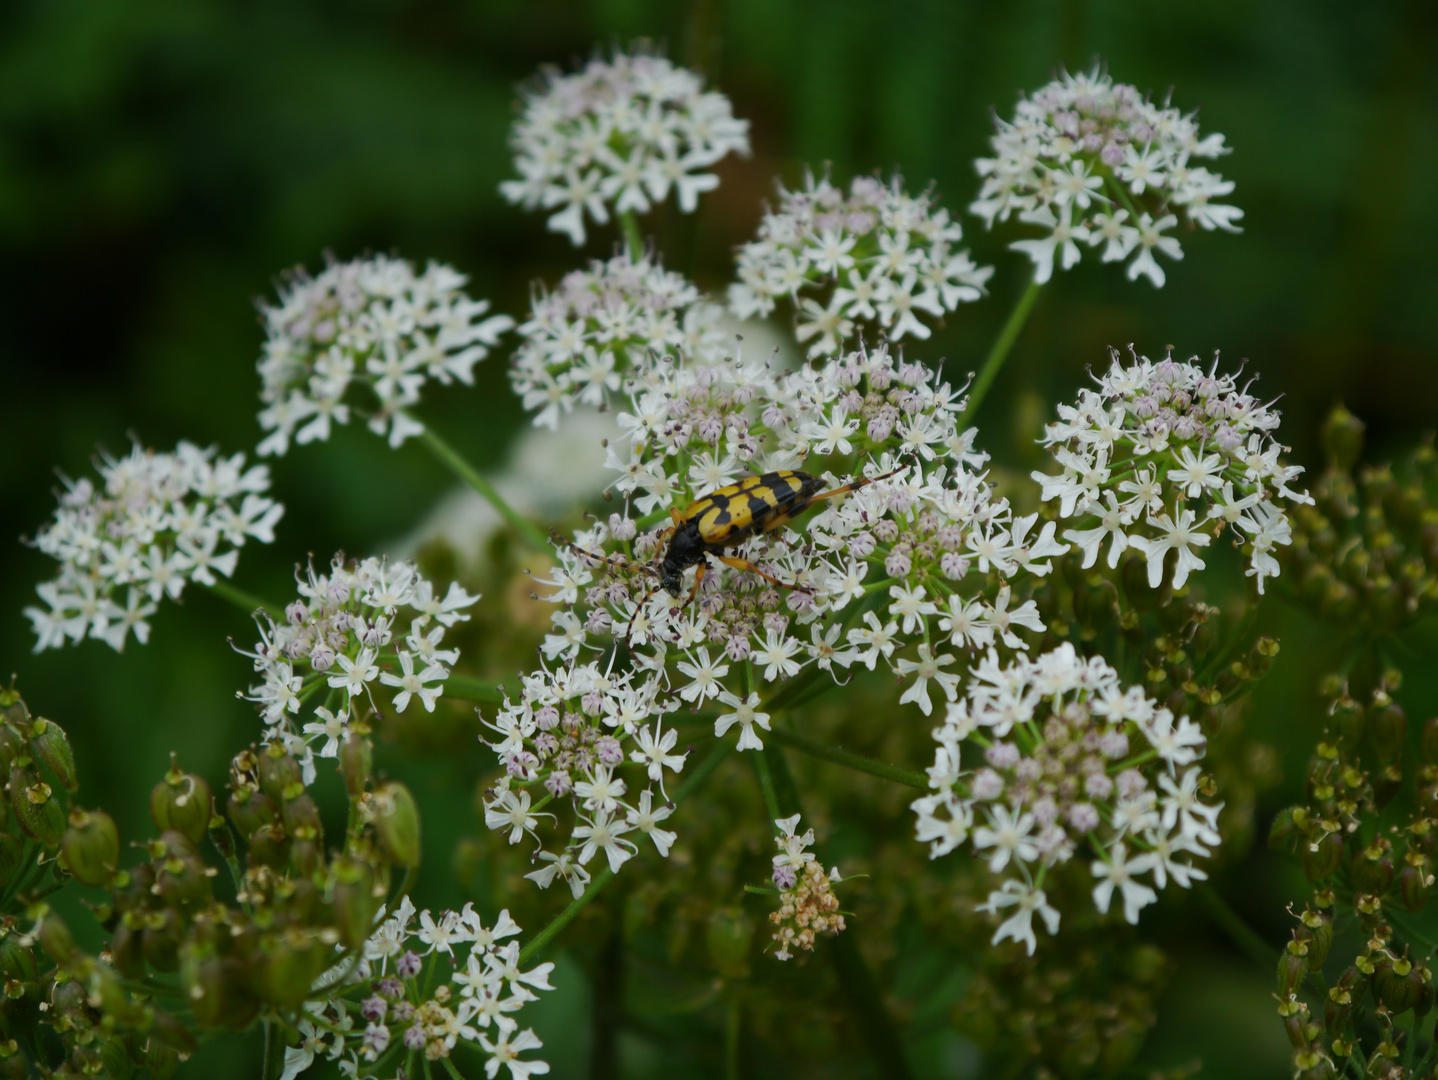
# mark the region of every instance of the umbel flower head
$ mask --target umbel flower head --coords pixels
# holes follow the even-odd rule
[[[730,286],[729,305],[739,318],[769,315],[779,299],[788,297],[797,308],[797,335],[812,357],[835,354],[859,326],[881,327],[892,341],[908,334],[921,339],[930,337],[929,325],[963,302],[980,299],[993,268],[974,265],[967,252],[954,249],[962,238],[962,227],[926,193],[908,195],[897,175],[888,184],[871,175],[854,178],[847,194],[827,178],[806,173],[804,189],[791,191],[779,186],[779,205],[762,218],[757,239],[741,247],[737,259],[738,282]]]
[[[661,354],[679,353],[706,361],[718,360],[725,340],[716,328],[723,309],[704,300],[698,289],[679,273],[664,270],[650,255],[636,259],[627,252],[567,274],[553,291],[538,289],[533,297],[531,317],[518,328],[523,341],[511,360],[510,382],[528,410],[536,410],[534,425],[557,429],[559,418],[579,404],[603,407],[616,395],[636,360],[652,351]]]
[[[242,696],[259,706],[268,741],[280,743],[299,759],[308,783],[315,773],[314,756],[337,758],[352,728],[376,712],[375,691],[391,694],[393,711],[404,712],[415,702],[431,713],[459,652],[443,647],[445,631],[470,617],[464,611],[478,600],[454,582],[443,596],[408,563],[388,563],[375,557],[350,563],[337,555],[326,574],[317,572],[311,563],[298,578],[299,599],[287,606],[282,622],[257,613],[261,639],[248,655],[262,680]]]
[[[1007,650],[1027,647],[1020,630],[1043,630],[1034,603],[1014,595],[1025,573],[1043,575],[1067,546],[1054,540],[1052,523],[1035,533],[1036,515],[1017,519],[976,469],[987,460],[956,422],[965,401],[928,366],[899,358],[884,345],[786,372],[740,356],[710,365],[656,360],[639,370],[608,459],[624,507],[561,546],[545,599],[555,605],[544,668],[524,678],[522,692],[487,721],[505,774],[487,796],[486,822],[514,842],[533,837],[544,865],[531,877],[545,886],[561,875],[578,894],[588,879],[587,864],[602,850],[615,870],[634,854],[645,833],[666,854],[675,834],[656,826],[668,812],[665,783],[686,764],[671,714],[701,712],[719,737],[733,734],[740,749],[761,749],[776,695],[796,676],[847,681],[851,669],[888,667],[907,684],[899,700],[929,715],[935,702],[957,697],[956,653],[996,644]],[[752,478],[726,511],[754,514],[764,500],[839,488],[845,496],[822,501],[803,532],[791,527],[753,534],[676,571],[671,594],[657,570],[671,542],[671,511],[693,520],[692,502],[747,476]],[[802,466],[813,476],[763,475]]]
[[[382,255],[329,265],[313,278],[301,268],[290,274],[280,287],[278,304],[261,304],[267,339],[258,366],[261,382],[259,425],[269,433],[257,448],[260,456],[286,454],[292,439],[299,444],[328,439],[333,423],[347,424],[352,410],[367,419],[368,426],[395,447],[424,428],[403,410],[417,403],[427,381],[473,383],[473,368],[514,324],[509,315],[486,316],[488,301],[470,299],[462,290],[467,278],[450,267],[432,261],[421,274],[407,261]]]
[[[1076,406],[1059,406],[1060,421],[1049,425],[1042,440],[1063,470],[1058,474],[1032,473],[1043,488],[1043,500],[1057,500],[1062,519],[1086,519],[1090,527],[1066,529],[1064,536],[1084,551],[1084,568],[1092,566],[1107,543],[1109,567],[1114,567],[1129,547],[1146,557],[1150,587],[1161,585],[1168,552],[1174,551],[1173,587],[1182,588],[1190,572],[1206,567],[1198,552],[1230,525],[1247,555],[1260,595],[1266,578],[1280,574],[1275,547],[1291,543],[1290,523],[1279,499],[1295,504],[1313,503],[1309,496],[1288,486],[1304,469],[1279,462],[1286,448],[1272,437],[1280,422],[1280,412],[1239,388],[1235,374],[1217,375],[1218,357],[1206,372],[1196,360],[1174,361],[1170,355],[1156,364],[1129,348],[1129,365],[1112,349],[1110,370],[1096,381],[1098,390],[1083,389]]]
[[[121,651],[131,633],[143,644],[149,639],[149,620],[163,598],[178,599],[190,580],[206,586],[233,574],[240,549],[250,539],[269,544],[284,507],[266,495],[270,482],[267,466],[246,466],[243,452],[224,459],[214,447],[203,449],[182,441],[172,453],[158,453],[135,444],[128,455],[117,459],[101,454],[98,480],[66,480],[54,518],[34,537],[34,546],[60,563],[58,577],[36,588],[46,606],[24,609],[37,635],[36,652],[93,636]]]
[[[1057,263],[1067,270],[1081,259],[1081,244],[1099,250],[1102,262],[1128,261],[1127,278],[1147,277],[1156,288],[1165,284],[1165,273],[1154,254],[1177,260],[1184,256],[1180,244],[1169,231],[1181,225],[1238,232],[1242,209],[1213,201],[1231,194],[1235,184],[1193,160],[1215,158],[1228,152],[1221,133],[1200,137],[1194,114],[1184,115],[1175,107],[1154,104],[1131,85],[1120,84],[1096,67],[1092,72],[1064,75],[1019,102],[1012,122],[996,118],[992,157],[975,161],[984,184],[970,210],[992,226],[1013,217],[1044,232],[1039,238],[1019,240],[1009,245],[1034,260],[1036,283],[1047,282]]]
[[[815,842],[813,828],[796,835],[800,814],[774,821],[779,833],[774,840],[780,852],[773,857],[772,880],[780,892],[778,909],[770,913],[770,922],[775,928],[771,939],[778,944],[775,959],[784,960],[792,958],[794,948],[812,952],[817,935],[835,936],[846,928],[846,921],[831,887],[843,880],[836,866],[825,872],[822,865],[808,848]]]
[[[967,844],[1003,881],[979,908],[1006,917],[992,941],[1022,941],[1031,955],[1037,946],[1032,917],[1037,913],[1050,934],[1058,932],[1061,913],[1049,904],[1043,886],[1046,876],[1078,857],[1089,861],[1094,907],[1106,914],[1117,897],[1130,924],[1171,880],[1183,888],[1206,876],[1191,860],[1207,856],[1220,839],[1215,824],[1221,805],[1202,800],[1199,762],[1206,743],[1197,725],[1157,705],[1140,687],[1123,687],[1116,671],[1100,657],[1085,659],[1068,643],[1032,659],[1022,655],[1005,665],[992,653],[975,665],[966,698],[951,705],[934,737],[938,745],[929,775],[934,793],[915,800],[917,837],[935,859]]]
[[[567,234],[577,247],[586,241],[585,217],[606,225],[611,212],[643,214],[667,199],[672,190],[683,213],[695,211],[699,194],[718,187],[718,177],[706,170],[730,153],[749,154],[748,121],[735,118],[726,96],[704,89],[700,76],[650,52],[641,44],[607,59],[596,57],[577,73],[567,75],[553,68],[542,69],[535,87],[525,90],[523,110],[509,139],[521,179],[502,182],[500,189],[506,200],[529,209],[553,210],[547,228]]]
[[[512,1080],[549,1073],[545,1061],[518,1055],[544,1046],[532,1029],[521,1030],[516,1015],[542,991],[554,990],[548,979],[555,965],[547,962],[522,971],[516,937],[522,931],[505,909],[488,928],[470,903],[460,911],[418,912],[406,895],[387,918],[382,911],[375,931],[346,977],[329,987],[331,995],[306,1003],[306,1016],[298,1023],[300,1042],[286,1050],[286,1075],[292,1076],[310,1067],[317,1055],[340,1064],[341,1073],[370,1077],[372,1067],[392,1048],[422,1053],[427,1061],[446,1061],[461,1041],[487,1057],[486,1074],[494,1078],[503,1066]]]

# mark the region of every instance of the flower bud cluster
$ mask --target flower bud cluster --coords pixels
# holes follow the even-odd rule
[[[1010,244],[1034,260],[1036,283],[1049,281],[1057,261],[1066,270],[1081,260],[1080,243],[1100,249],[1102,262],[1130,260],[1126,277],[1147,276],[1156,288],[1165,284],[1165,272],[1155,259],[1156,251],[1175,261],[1184,257],[1179,241],[1165,232],[1181,224],[1238,233],[1242,209],[1213,201],[1231,193],[1235,184],[1192,160],[1215,158],[1229,151],[1220,133],[1200,138],[1195,119],[1166,104],[1156,106],[1131,85],[1117,83],[1098,69],[1088,73],[1066,74],[1019,101],[1012,122],[996,118],[992,158],[979,158],[975,164],[983,182],[978,199],[969,208],[991,227],[1015,214],[1020,222],[1044,229],[1049,235]]]
[[[567,75],[554,68],[543,68],[535,85],[523,92],[524,108],[509,137],[520,179],[502,182],[499,190],[508,201],[528,209],[554,210],[547,223],[549,230],[566,234],[577,247],[586,241],[585,215],[600,225],[608,223],[610,212],[643,214],[675,193],[681,211],[693,213],[700,194],[717,188],[720,179],[708,169],[730,153],[749,154],[748,121],[734,118],[729,100],[718,92],[704,90],[701,76],[650,53],[643,44],[607,59],[596,57],[577,73]]]
[[[494,1077],[503,1065],[513,1080],[549,1072],[546,1062],[518,1055],[543,1046],[531,1028],[521,1031],[515,1015],[528,1003],[538,999],[535,990],[553,990],[548,980],[552,962],[521,971],[519,943],[505,940],[522,932],[505,909],[487,929],[470,903],[459,911],[418,911],[405,895],[364,944],[357,963],[320,997],[309,1003],[297,1026],[301,1040],[287,1051],[287,1067],[300,1072],[319,1058],[340,1062],[341,1072],[361,1076],[387,1075],[383,1066],[405,1052],[421,1052],[427,1062],[445,1061],[461,1042],[487,1055],[486,1073]]]
[[[34,537],[34,546],[61,563],[57,577],[36,587],[46,606],[25,608],[37,636],[36,652],[93,637],[121,651],[132,633],[143,645],[149,640],[150,620],[162,599],[179,599],[187,582],[210,585],[233,574],[241,547],[250,539],[269,544],[284,508],[265,494],[271,485],[267,466],[246,467],[244,453],[222,459],[215,448],[203,449],[182,441],[172,453],[157,453],[135,444],[128,455],[117,459],[101,454],[97,479],[66,480],[54,518]]]
[[[1295,574],[1298,594],[1321,617],[1345,627],[1363,625],[1373,634],[1389,633],[1414,624],[1438,609],[1438,458],[1430,440],[1404,459],[1388,464],[1356,467],[1363,443],[1363,424],[1340,406],[1326,421],[1323,437],[1327,466],[1314,491],[1316,502],[1295,514],[1292,545],[1285,558]]]
[[[1432,972],[1424,958],[1429,944],[1409,933],[1407,918],[1421,915],[1434,891],[1434,858],[1438,851],[1438,719],[1428,721],[1421,733],[1422,762],[1413,771],[1403,766],[1409,731],[1405,713],[1392,697],[1401,688],[1401,674],[1389,669],[1359,700],[1349,693],[1358,690],[1342,677],[1330,676],[1322,687],[1330,723],[1308,766],[1305,801],[1278,814],[1268,838],[1272,848],[1296,850],[1315,891],[1278,963],[1279,1012],[1294,1049],[1296,1069],[1311,1076],[1334,1076],[1326,1062],[1348,1058],[1377,1026],[1378,1046],[1364,1048],[1369,1060],[1396,1062],[1401,1035],[1398,1017],[1411,1009],[1418,1020],[1431,1010],[1435,995]],[[1356,923],[1367,939],[1330,985],[1322,982],[1324,965],[1332,959],[1336,923]],[[1304,998],[1309,974],[1328,987],[1313,1010]],[[1399,814],[1391,806],[1405,789],[1417,788],[1416,804]]]
[[[1046,876],[1081,853],[1091,854],[1094,908],[1106,915],[1116,893],[1130,924],[1171,880],[1183,888],[1207,876],[1191,859],[1207,857],[1219,840],[1216,823],[1221,804],[1207,801],[1198,763],[1205,751],[1204,734],[1186,717],[1178,718],[1134,687],[1123,687],[1117,672],[1100,657],[1084,659],[1067,643],[1050,652],[1002,665],[992,652],[975,666],[966,698],[949,706],[944,724],[933,732],[938,746],[929,775],[935,793],[914,800],[917,836],[936,858],[966,844],[1005,880],[979,909],[1007,916],[992,940],[1022,941],[1031,955],[1037,946],[1032,917],[1038,913],[1050,935],[1059,931],[1060,912],[1050,905],[1042,885]]]
[[[846,928],[844,915],[839,909],[839,902],[831,887],[842,880],[836,866],[826,874],[821,864],[807,848],[815,842],[813,828],[796,835],[800,814],[787,819],[778,819],[774,822],[780,834],[774,838],[780,853],[773,857],[773,882],[780,891],[780,907],[770,914],[770,922],[776,927],[772,936],[778,947],[775,956],[781,960],[791,959],[794,948],[812,952],[817,935],[835,936]]]
[[[317,572],[312,563],[297,577],[299,598],[288,606],[280,623],[263,612],[256,616],[261,638],[249,655],[261,680],[241,696],[259,706],[267,737],[298,756],[308,784],[315,775],[314,757],[336,758],[353,726],[379,711],[375,690],[390,695],[393,711],[402,713],[416,702],[432,713],[459,652],[442,646],[445,633],[457,623],[469,620],[465,610],[479,600],[454,582],[443,595],[408,562],[392,563],[373,557],[353,563],[336,556],[327,573]],[[310,704],[318,696],[325,704]]]
[[[740,248],[737,259],[738,281],[730,287],[729,305],[740,319],[770,315],[779,299],[787,297],[797,306],[797,338],[809,344],[810,357],[837,354],[859,325],[881,326],[890,340],[909,334],[922,340],[932,333],[925,321],[938,321],[962,302],[979,300],[993,268],[976,266],[966,251],[954,250],[962,238],[962,227],[926,193],[914,197],[905,192],[898,176],[886,183],[871,175],[854,178],[847,195],[827,178],[806,174],[803,190],[791,191],[779,186],[779,207],[764,214],[756,239]]]
[[[286,454],[292,440],[299,444],[329,439],[333,424],[347,424],[353,409],[376,435],[387,435],[392,448],[424,430],[405,410],[418,402],[426,382],[473,384],[473,368],[514,324],[508,315],[485,316],[489,301],[470,299],[463,290],[467,277],[447,265],[431,262],[421,274],[406,260],[383,255],[330,264],[316,277],[297,267],[281,285],[277,304],[260,304],[267,337],[257,368],[261,379],[259,423],[268,434],[257,447],[260,456]],[[366,387],[356,401],[355,386]]]
[[[649,353],[690,355],[706,361],[718,360],[724,341],[716,326],[723,309],[704,300],[698,289],[680,274],[664,270],[654,257],[625,253],[566,274],[554,291],[538,291],[533,299],[531,317],[518,328],[523,341],[511,359],[510,383],[526,409],[536,410],[534,425],[557,429],[559,419],[578,404],[604,408],[617,393],[634,363]]]
[[[1084,551],[1084,567],[1092,567],[1106,543],[1109,567],[1116,567],[1123,552],[1131,547],[1147,560],[1149,586],[1159,588],[1169,552],[1174,552],[1173,588],[1181,588],[1192,571],[1206,568],[1198,552],[1230,525],[1249,560],[1248,570],[1262,595],[1266,579],[1280,574],[1275,550],[1291,542],[1291,524],[1278,499],[1297,505],[1313,502],[1307,494],[1288,487],[1304,470],[1279,461],[1286,448],[1273,439],[1280,413],[1238,388],[1236,375],[1217,376],[1217,358],[1206,373],[1195,358],[1178,363],[1170,356],[1156,364],[1129,348],[1131,364],[1125,366],[1116,350],[1111,350],[1111,367],[1093,390],[1083,389],[1075,406],[1059,406],[1060,420],[1047,426],[1043,440],[1063,470],[1058,474],[1032,473],[1043,489],[1042,499],[1057,501],[1059,516],[1091,527],[1068,529],[1063,535]]]

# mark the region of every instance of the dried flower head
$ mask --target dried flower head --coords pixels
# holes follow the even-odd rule
[[[793,956],[793,948],[812,952],[817,935],[835,936],[846,928],[845,916],[839,909],[839,902],[831,887],[842,879],[836,866],[826,873],[822,865],[807,848],[815,841],[812,828],[800,835],[795,833],[801,816],[797,814],[789,818],[774,820],[779,833],[774,839],[780,853],[773,857],[773,882],[780,891],[779,908],[770,913],[770,921],[775,927],[772,937],[779,946],[775,954],[777,959],[786,960]]]
[[[375,557],[349,563],[337,555],[327,573],[317,572],[311,563],[298,578],[299,599],[288,606],[280,623],[265,614],[256,615],[262,638],[248,655],[262,680],[242,696],[260,706],[267,739],[281,743],[300,759],[308,783],[314,774],[314,756],[336,758],[354,723],[376,711],[375,690],[392,694],[392,709],[402,713],[415,701],[432,712],[459,652],[441,647],[445,631],[470,617],[463,611],[478,600],[454,582],[443,596],[408,563],[387,563]],[[327,685],[334,709],[311,701]]]
[[[1060,517],[1092,521],[1091,528],[1065,530],[1064,536],[1084,551],[1084,567],[1092,566],[1106,542],[1110,568],[1129,546],[1147,557],[1149,586],[1160,586],[1169,550],[1176,553],[1172,584],[1182,588],[1190,572],[1206,566],[1197,552],[1231,524],[1251,563],[1248,571],[1262,594],[1265,578],[1279,575],[1274,547],[1291,543],[1290,523],[1278,500],[1304,505],[1313,499],[1288,487],[1304,470],[1279,462],[1285,448],[1272,437],[1280,422],[1279,412],[1238,387],[1236,374],[1217,375],[1217,356],[1207,372],[1196,360],[1174,361],[1171,355],[1156,364],[1131,350],[1127,367],[1113,349],[1110,368],[1093,389],[1082,389],[1077,405],[1059,407],[1060,421],[1049,425],[1042,440],[1064,471],[1055,475],[1032,473],[1043,487],[1043,500],[1058,500]]]
[[[933,732],[938,745],[929,775],[934,793],[913,801],[917,837],[936,859],[966,844],[1005,880],[978,910],[1008,914],[992,940],[1023,941],[1031,955],[1036,947],[1032,916],[1039,914],[1050,934],[1057,932],[1061,914],[1048,903],[1043,887],[1046,876],[1082,853],[1091,857],[1094,907],[1106,914],[1116,891],[1130,924],[1171,880],[1182,887],[1207,876],[1190,861],[1207,856],[1220,839],[1215,823],[1222,804],[1203,801],[1198,765],[1207,744],[1198,726],[1158,705],[1137,686],[1124,688],[1116,671],[1100,657],[1084,658],[1068,643],[1032,659],[1022,655],[1005,665],[992,652],[974,667],[966,698],[949,706],[943,725]]]
[[[530,318],[518,328],[523,341],[511,360],[510,382],[528,410],[537,410],[534,425],[556,429],[561,415],[568,414],[578,404],[602,407],[616,397],[633,365],[649,353],[690,355],[704,361],[717,360],[725,340],[716,328],[723,309],[704,300],[698,289],[680,274],[664,270],[654,258],[625,253],[566,274],[554,291],[536,291]]]
[[[979,196],[969,209],[992,225],[1016,215],[1021,222],[1044,229],[1045,236],[1013,242],[1010,246],[1033,259],[1037,283],[1048,281],[1057,259],[1065,270],[1080,261],[1080,243],[1102,249],[1102,262],[1129,260],[1127,278],[1146,275],[1156,288],[1165,284],[1165,273],[1154,257],[1156,251],[1176,261],[1184,255],[1177,239],[1166,232],[1180,224],[1237,232],[1242,209],[1211,201],[1230,194],[1235,184],[1191,160],[1215,158],[1227,152],[1221,133],[1200,138],[1194,115],[1148,101],[1134,86],[1118,83],[1097,68],[1088,73],[1064,74],[1029,97],[1021,97],[1012,121],[997,119],[992,158],[977,159],[976,168],[984,179]]]
[[[128,455],[117,459],[102,454],[97,465],[99,481],[66,479],[55,516],[34,538],[34,546],[60,563],[59,576],[36,587],[46,606],[24,609],[37,635],[36,652],[93,636],[121,651],[131,633],[143,644],[148,641],[150,619],[162,598],[178,599],[188,581],[209,585],[233,574],[240,548],[250,539],[269,544],[284,507],[266,495],[270,482],[267,466],[245,466],[245,454],[219,458],[216,448],[203,449],[182,441],[171,454],[158,453],[135,444]]]
[[[872,176],[855,177],[847,195],[827,178],[806,174],[804,189],[793,192],[779,186],[779,207],[764,214],[756,239],[740,248],[737,259],[738,281],[730,287],[729,303],[738,318],[769,315],[779,299],[788,297],[797,308],[797,337],[809,344],[809,356],[834,355],[861,324],[882,327],[890,339],[931,336],[924,319],[936,322],[960,303],[980,299],[993,269],[975,265],[966,251],[954,250],[962,236],[961,226],[926,193],[909,196],[897,175],[887,184]]]
[[[489,302],[472,300],[462,290],[467,278],[452,268],[432,261],[421,274],[407,261],[382,255],[340,263],[331,261],[317,277],[297,268],[281,285],[277,305],[260,305],[268,339],[257,367],[262,381],[260,426],[269,433],[257,448],[260,456],[286,454],[292,437],[299,444],[329,438],[332,423],[347,424],[352,409],[395,447],[424,428],[403,410],[418,402],[426,381],[473,383],[473,367],[514,323],[508,315],[485,316]],[[367,387],[355,401],[352,387]]]
[[[536,86],[524,92],[524,109],[509,138],[521,179],[503,182],[500,191],[509,202],[531,209],[555,210],[548,220],[548,229],[567,234],[577,247],[586,241],[585,214],[598,224],[608,223],[610,211],[644,213],[667,199],[672,189],[683,213],[695,211],[699,194],[718,187],[718,177],[706,170],[730,153],[749,154],[748,121],[734,118],[728,98],[717,92],[704,90],[702,78],[639,46],[608,59],[597,57],[574,75],[552,68],[542,69]]]

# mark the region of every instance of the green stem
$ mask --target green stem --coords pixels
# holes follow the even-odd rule
[[[963,415],[966,420],[975,414],[1011,350],[1031,311],[1042,287],[1038,282],[1032,280],[1021,295],[978,374],[970,391],[968,402]]]
[[[267,1018],[263,1023],[264,1033],[264,1053],[261,1080],[279,1080],[284,1071],[285,1049],[285,1041],[282,1028],[276,1020]]]
[[[536,525],[516,512],[499,494],[491,484],[429,426],[425,424],[421,440],[435,457],[477,492],[497,510],[504,519],[520,533],[531,547],[538,551],[548,552],[549,544],[544,532]]]
[[[1243,920],[1210,884],[1200,883],[1194,889],[1195,894],[1213,921],[1256,962],[1271,972],[1277,965],[1281,955],[1279,951],[1266,941]]]
[[[263,610],[276,617],[284,611],[284,606],[271,603],[237,588],[224,579],[216,578],[214,582],[204,587],[217,596],[235,605],[250,614],[257,610]]]
[[[776,822],[784,816],[780,810],[772,773],[768,759],[772,751],[767,747],[752,755],[753,763],[769,818],[771,823]]]
[[[439,1059],[452,1080],[465,1080],[462,1075],[449,1057],[444,1057]]]
[[[574,919],[599,893],[615,877],[614,872],[606,866],[602,871],[593,878],[583,894],[572,901],[569,905],[522,948],[519,957],[519,965],[524,965],[536,955]]]
[[[644,246],[637,219],[633,211],[627,210],[619,214],[619,221],[631,261],[638,263],[643,256],[644,252]]]
[[[740,1060],[740,1039],[742,1019],[742,1008],[739,994],[735,989],[729,1000],[726,1020],[725,1041],[725,1080],[737,1080],[741,1077]]]
[[[832,746],[802,734],[777,727],[767,734],[777,742],[817,758],[825,760],[899,784],[926,791],[930,786],[928,779],[924,774],[886,763]]]
[[[493,705],[503,704],[504,698],[500,684],[487,680],[457,675],[452,675],[444,681],[444,690],[446,695],[464,700]]]

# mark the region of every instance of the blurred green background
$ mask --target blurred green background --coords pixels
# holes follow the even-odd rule
[[[7,535],[0,579],[0,656],[35,707],[74,733],[87,802],[112,807],[126,835],[146,836],[143,798],[175,748],[186,766],[221,782],[228,756],[257,733],[252,711],[233,697],[250,673],[224,640],[251,636],[237,612],[196,589],[156,618],[153,645],[118,656],[98,642],[34,657],[22,609],[51,566],[21,543],[52,511],[55,470],[85,472],[98,446],[122,450],[131,436],[166,450],[180,437],[239,451],[257,442],[255,361],[261,338],[254,307],[284,267],[378,250],[451,262],[471,276],[471,292],[519,316],[534,278],[553,280],[582,257],[542,222],[499,201],[516,85],[544,62],[573,63],[600,45],[652,37],[676,60],[705,68],[753,125],[754,157],[722,165],[723,182],[696,220],[648,219],[671,263],[716,290],[728,280],[732,247],[750,235],[775,175],[797,181],[802,163],[832,162],[836,177],[897,166],[916,188],[931,180],[968,231],[975,256],[998,267],[991,300],[962,308],[918,355],[974,369],[1026,279],[1025,261],[961,211],[976,189],[971,160],[985,151],[992,109],[1008,113],[1017,91],[1102,57],[1115,77],[1197,109],[1205,131],[1223,131],[1235,152],[1219,164],[1246,213],[1242,236],[1195,234],[1161,292],[1089,259],[1047,289],[983,413],[984,442],[1005,462],[1028,466],[1035,422],[1074,391],[1110,345],[1249,358],[1263,394],[1284,396],[1284,439],[1314,467],[1316,423],[1341,398],[1368,423],[1375,454],[1410,443],[1438,410],[1438,6],[1425,2],[1348,4],[1325,0],[1204,0],[1183,4],[1041,0],[1010,3],[758,0],[215,2],[196,0],[13,0],[0,6],[0,498]],[[274,547],[245,549],[237,582],[257,593],[286,596],[291,565],[306,553],[366,552],[401,531],[450,487],[450,479],[414,446],[395,454],[359,429],[274,463],[276,493],[289,508]],[[1287,1076],[1287,1051],[1269,999],[1270,980],[1187,908],[1159,914],[1152,927],[1180,962],[1142,1061],[1155,1068],[1203,1058],[1211,1076]],[[1314,679],[1327,662],[1324,635],[1275,601],[1263,616],[1285,650],[1253,707],[1253,730],[1280,748],[1290,793],[1316,732]],[[428,904],[458,901],[446,867],[456,834],[472,830],[472,785],[487,763],[477,751],[398,770],[423,784],[429,858],[419,897]],[[423,414],[477,462],[497,466],[522,418],[505,385],[503,352],[480,367],[480,388],[427,397]],[[559,1077],[585,1075],[587,993],[582,970],[562,958],[567,986],[537,1019]],[[1222,886],[1257,927],[1279,941],[1295,881],[1281,859],[1255,857]],[[229,1041],[192,1065],[198,1076],[251,1075],[253,1063]],[[1405,688],[1410,717],[1436,711],[1432,663]],[[934,1060],[935,1075],[972,1076],[975,1057],[958,1044]],[[596,229],[584,257],[608,253],[614,234]]]

